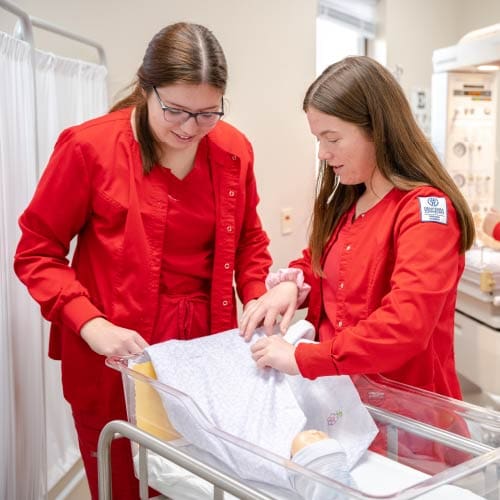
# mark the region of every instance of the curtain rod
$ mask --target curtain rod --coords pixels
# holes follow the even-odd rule
[[[97,50],[99,58],[99,64],[107,66],[105,51],[101,45],[87,38],[68,31],[61,28],[36,17],[29,15],[8,0],[0,0],[0,6],[18,17],[19,21],[16,26],[16,32],[15,36],[27,42],[34,47],[33,27],[39,28],[81,43],[93,47]]]
[[[30,48],[31,68],[33,87],[33,97],[34,113],[33,128],[34,126],[35,158],[37,178],[38,180],[40,177],[39,144],[38,137],[38,127],[37,104],[36,77],[36,59],[32,26],[31,20],[28,14],[9,1],[5,0],[0,0],[0,7],[10,12],[18,17],[18,22],[16,28],[20,27],[22,34],[21,40],[29,44]],[[45,406],[44,408],[44,416],[46,415]]]
[[[96,42],[85,37],[72,33],[36,17],[30,16],[31,21],[33,26],[62,36],[79,42],[93,47],[97,50],[99,57],[99,64],[106,66],[106,57],[105,52],[102,46]]]
[[[32,23],[29,15],[12,3],[6,0],[0,0],[0,7],[1,7],[15,15],[19,18],[20,26],[21,26],[22,40],[28,43],[33,47],[34,43],[32,27]]]

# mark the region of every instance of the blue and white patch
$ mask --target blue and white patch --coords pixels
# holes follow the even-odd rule
[[[443,197],[418,197],[420,205],[420,212],[421,222],[435,222],[443,224],[447,224],[447,210],[446,199]]]

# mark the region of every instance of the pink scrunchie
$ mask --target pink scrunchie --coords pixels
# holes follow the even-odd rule
[[[265,281],[265,285],[268,290],[285,281],[292,281],[297,285],[298,289],[297,308],[304,302],[311,289],[311,286],[304,282],[303,270],[296,268],[282,268],[275,272],[269,273]]]

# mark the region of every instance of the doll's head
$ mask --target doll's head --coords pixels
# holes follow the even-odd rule
[[[322,440],[329,439],[329,436],[324,432],[317,430],[312,429],[308,430],[305,430],[296,435],[292,442],[291,449],[291,455],[292,457],[298,452],[305,447]]]

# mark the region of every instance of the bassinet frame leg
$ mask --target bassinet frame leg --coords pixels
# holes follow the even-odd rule
[[[224,500],[224,490],[221,489],[214,485],[214,487],[213,500]]]
[[[150,450],[180,466],[214,485],[214,499],[218,500],[222,498],[225,491],[243,500],[273,500],[269,496],[215,469],[192,457],[173,446],[143,431],[126,421],[114,420],[104,426],[99,437],[97,457],[98,463],[98,476],[99,500],[112,500],[111,469],[111,443],[115,438],[125,437],[143,447],[145,451]],[[144,467],[148,467],[145,459],[144,461]]]
[[[149,498],[148,476],[147,459],[147,449],[143,446],[139,444],[139,488],[140,500],[148,500]]]

